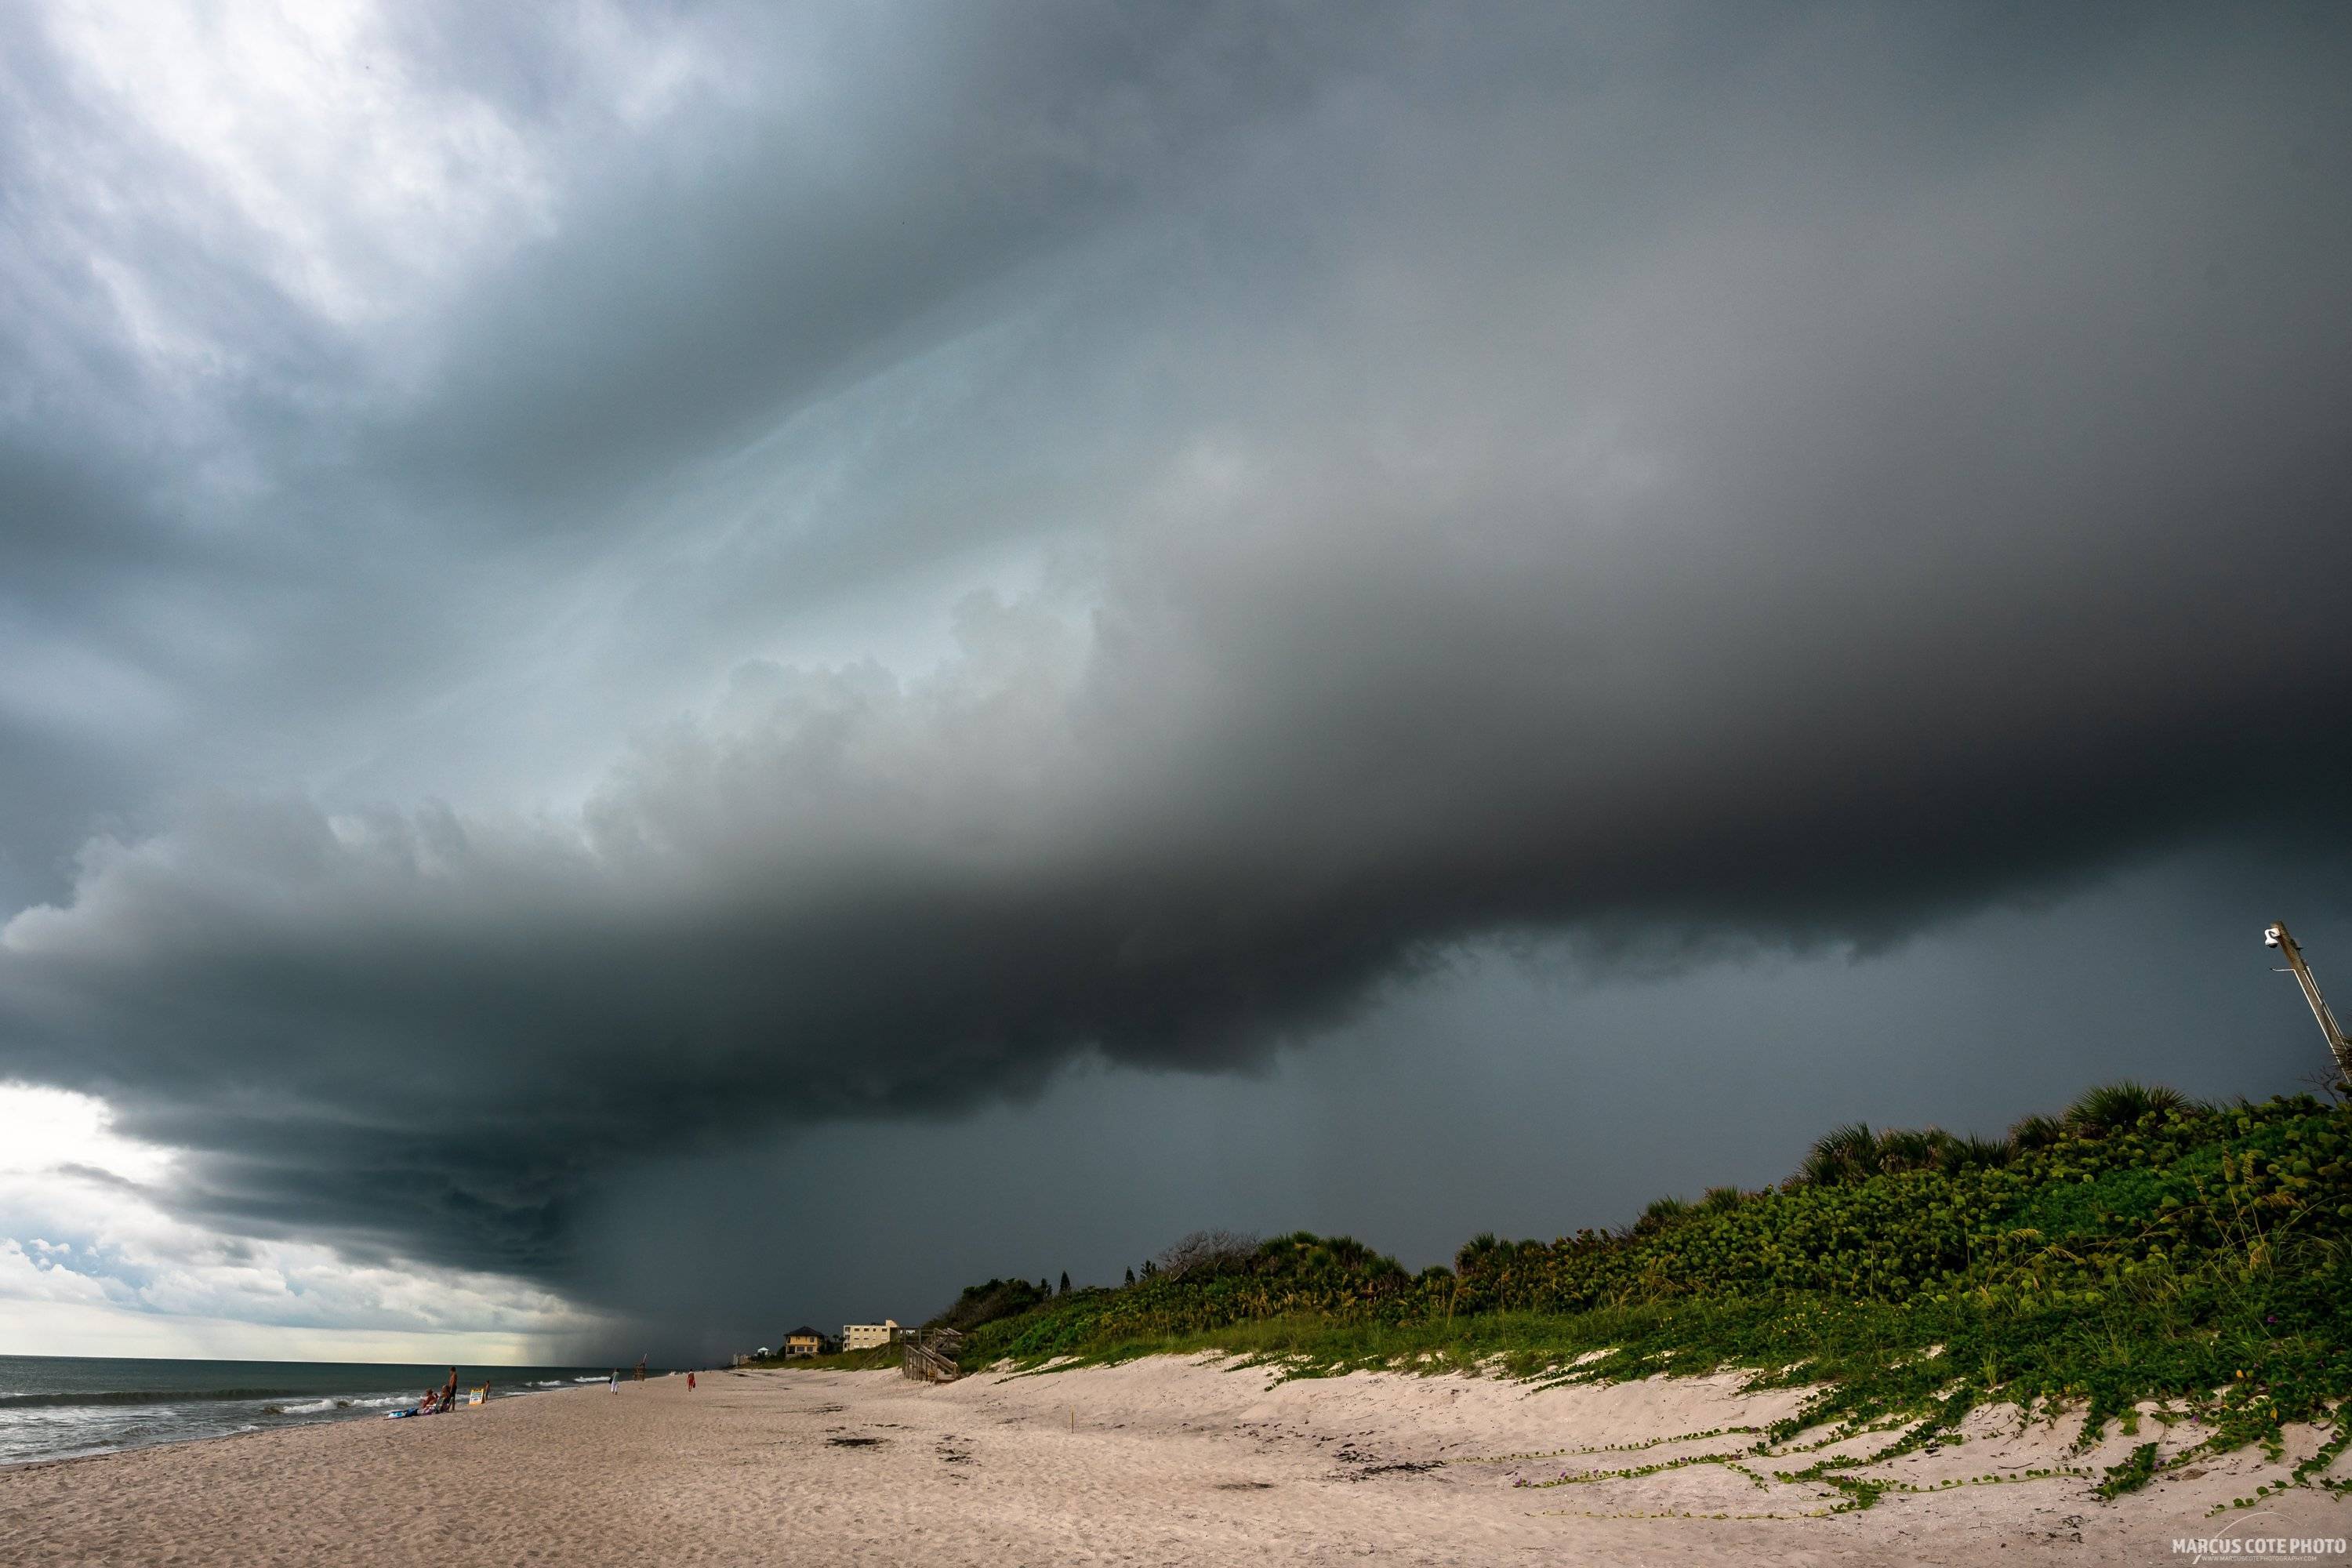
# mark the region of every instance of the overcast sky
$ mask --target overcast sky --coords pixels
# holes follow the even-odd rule
[[[1988,1131],[2125,1073],[2215,1096],[2293,1089],[2327,1058],[2259,932],[2280,917],[2352,988],[2352,27],[2340,6],[627,5],[88,4],[0,9],[0,1352],[311,1354],[716,1354],[807,1321],[926,1316],[972,1277],[1110,1278],[1195,1226],[1348,1229],[1419,1266],[1483,1229],[1538,1236],[1625,1220],[1656,1193],[1778,1180],[1822,1130],[1851,1118]]]

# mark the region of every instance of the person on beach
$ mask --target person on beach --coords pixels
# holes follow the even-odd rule
[[[616,1368],[611,1371],[609,1378],[609,1390],[616,1395],[618,1392],[618,1373]]]
[[[454,1407],[458,1387],[457,1369],[453,1366],[449,1370],[448,1376],[441,1396],[440,1407],[444,1412]]]
[[[697,1384],[695,1373],[689,1370],[688,1385],[690,1392],[695,1391]]]

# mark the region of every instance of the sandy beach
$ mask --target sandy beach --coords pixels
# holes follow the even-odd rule
[[[2307,1489],[2209,1520],[2207,1510],[2284,1472],[2252,1450],[2204,1463],[2112,1504],[2074,1475],[1888,1495],[1867,1511],[1806,1518],[1838,1500],[1825,1487],[1774,1479],[1814,1456],[1751,1462],[1752,1477],[1716,1464],[1670,1466],[1639,1477],[1549,1486],[1520,1485],[1732,1449],[1743,1439],[1689,1435],[1768,1422],[1794,1407],[1794,1394],[1742,1395],[1731,1378],[1544,1390],[1493,1380],[1381,1374],[1275,1384],[1266,1372],[1164,1358],[1110,1368],[927,1386],[889,1373],[714,1373],[690,1394],[683,1377],[551,1394],[421,1421],[373,1421],[192,1443],[0,1472],[0,1537],[8,1563],[1318,1563],[1369,1558],[1432,1564],[1601,1559],[1616,1563],[2140,1563],[2175,1560],[2173,1539],[2223,1533],[2329,1537],[2352,1531],[2352,1506]],[[2013,1412],[1979,1412],[1963,1442],[1910,1454],[1871,1473],[1904,1484],[2117,1463],[2136,1443],[2162,1433],[2168,1453],[2195,1440],[2186,1426],[2072,1451],[2074,1422],[2021,1428]],[[2316,1447],[2315,1433],[2297,1431],[2288,1460]]]

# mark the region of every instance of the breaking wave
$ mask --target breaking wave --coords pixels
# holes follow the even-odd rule
[[[107,1405],[176,1404],[236,1401],[285,1397],[299,1394],[304,1391],[269,1388],[236,1388],[214,1390],[146,1391],[105,1391],[73,1393],[38,1393],[0,1394],[0,1409]]]

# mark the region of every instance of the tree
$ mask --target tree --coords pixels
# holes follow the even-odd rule
[[[1179,1279],[1196,1274],[1212,1276],[1246,1261],[1258,1248],[1258,1239],[1255,1236],[1220,1229],[1197,1231],[1183,1237],[1163,1252],[1158,1259],[1160,1269]]]
[[[1136,1283],[1136,1275],[1134,1269],[1130,1267],[1126,1269],[1125,1285],[1131,1287]]]
[[[1060,1278],[1060,1289],[1059,1293],[1066,1296],[1071,1291],[1071,1281],[1067,1272],[1064,1271]]]

